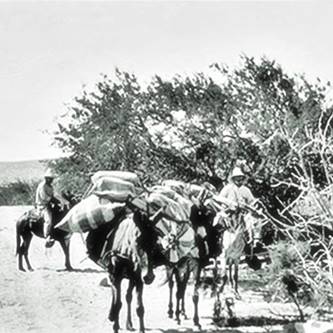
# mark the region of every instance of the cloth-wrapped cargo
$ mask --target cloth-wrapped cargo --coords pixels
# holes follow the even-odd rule
[[[102,177],[96,180],[91,191],[93,193],[99,196],[107,199],[111,201],[121,202],[125,202],[128,198],[136,196],[136,189],[133,183],[122,179],[109,176],[110,177]]]
[[[107,177],[115,178],[132,183],[134,185],[138,185],[139,183],[139,179],[137,175],[135,173],[126,171],[112,170],[102,170],[95,172],[91,177],[91,181],[92,185],[97,183],[99,179],[104,178],[109,178]]]
[[[98,196],[94,195],[90,195],[72,208],[66,215],[55,227],[65,231],[72,232],[86,232],[91,230],[96,229],[102,224],[110,222],[119,214],[123,211],[125,206],[124,203],[114,202],[106,200],[101,200]]]

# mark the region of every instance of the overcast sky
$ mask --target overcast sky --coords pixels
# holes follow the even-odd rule
[[[323,1],[264,1],[254,2],[248,1],[178,2],[113,2],[109,1],[99,2],[14,2],[0,2],[0,160],[4,161],[33,159],[58,156],[60,152],[50,146],[50,137],[42,132],[53,130],[56,118],[66,112],[65,104],[81,93],[83,84],[92,85],[100,78],[100,73],[111,74],[115,67],[133,72],[141,79],[147,80],[155,74],[167,76],[208,70],[209,65],[214,62],[223,62],[230,65],[237,64],[241,53],[257,57],[265,55],[281,64],[290,73],[304,73],[310,79],[318,77],[324,80],[333,80],[333,49],[332,44],[333,18],[333,4]]]

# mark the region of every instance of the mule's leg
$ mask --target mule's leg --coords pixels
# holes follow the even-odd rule
[[[185,303],[185,298],[186,284],[184,287],[184,291],[181,301],[181,314],[184,320],[185,318],[185,320],[188,319],[187,314],[186,316]]]
[[[64,238],[60,240],[59,241],[61,246],[63,250],[65,257],[65,264],[66,270],[71,271],[73,270],[73,267],[71,266],[70,259],[70,238]]]
[[[139,331],[140,333],[144,333],[145,332],[144,321],[144,314],[143,295],[143,283],[141,277],[141,273],[138,273],[138,274],[137,278],[135,282],[137,298],[137,310],[136,308],[137,315],[139,319]]]
[[[126,295],[127,309],[127,314],[126,329],[129,330],[133,330],[133,326],[131,312],[131,306],[133,290],[135,285],[132,279],[129,279],[129,283]]]
[[[221,297],[220,296],[220,294],[222,294],[224,290],[225,285],[227,284],[228,280],[227,272],[224,272],[222,275],[222,283],[220,287],[218,288],[217,289],[217,298]]]
[[[173,276],[173,271],[171,268],[169,272],[167,268],[167,274],[169,290],[169,296],[168,313],[168,317],[171,318],[173,317],[173,289],[174,285]]]
[[[22,271],[26,271],[25,270],[23,266],[24,244],[25,240],[25,234],[23,234],[21,233],[21,229],[19,225],[17,225],[16,228],[16,243],[17,241],[16,248],[16,253],[18,257],[18,269]],[[21,243],[21,236],[23,239],[23,243]]]
[[[216,296],[214,304],[214,319],[218,321],[221,317],[222,308],[222,304],[220,296],[223,292],[226,284],[228,280],[228,265],[226,257],[223,255],[221,259],[221,271],[222,281],[221,285],[216,287]]]
[[[21,219],[17,221],[16,226],[16,254],[18,257],[18,269],[22,271],[26,271],[25,270],[23,266],[22,258],[23,252],[23,248],[21,242],[21,225],[23,220]]]
[[[194,309],[194,318],[193,316],[194,325],[198,327],[198,329],[201,329],[201,326],[199,322],[198,308],[199,298],[199,288],[200,280],[201,268],[199,263],[197,263],[194,268],[194,282],[195,280],[194,287],[193,297]]]
[[[28,257],[28,253],[30,245],[32,238],[32,234],[27,234],[23,244],[24,249],[23,254],[24,252],[24,257],[29,271],[33,271],[33,269],[31,265]]]
[[[223,293],[224,288],[226,284],[228,281],[228,272],[229,274],[229,278],[231,274],[231,264],[227,259],[226,257],[223,257],[221,261],[221,267],[222,283],[220,287],[219,289],[218,287],[218,294]]]
[[[187,265],[181,280],[181,291],[182,291],[180,295],[181,304],[180,313],[182,315],[183,319],[187,319],[187,317],[185,307],[185,296],[187,284],[189,280],[190,274],[190,267]]]
[[[220,298],[220,293],[221,292],[217,291],[214,303],[213,314],[213,320],[217,322],[218,321],[221,319],[222,306]]]
[[[239,270],[239,263],[237,262],[235,262],[234,267],[234,284],[235,296],[237,300],[241,299],[241,297],[238,291],[238,280],[239,274],[238,276]]]
[[[121,276],[115,276],[112,274],[110,274],[112,300],[111,302],[111,306],[109,314],[109,321],[114,322],[113,327],[114,333],[118,333],[120,328],[119,321],[119,315],[122,304],[121,301]]]
[[[23,261],[24,249],[24,242],[21,246],[21,243],[18,247],[17,253],[18,257],[18,269],[25,272],[25,270],[23,266]]]
[[[177,306],[176,313],[177,323],[179,324],[181,323],[180,316],[181,315],[183,319],[187,319],[185,308],[185,297],[186,287],[188,282],[188,278],[186,277],[185,277],[180,281],[178,282],[177,291]]]
[[[233,271],[233,267],[234,263],[232,261],[230,264],[229,262],[228,269],[229,279],[231,287],[232,288],[234,289],[235,287],[235,282],[234,277],[232,273]]]
[[[181,321],[180,320],[180,304],[183,292],[182,288],[183,286],[180,270],[181,270],[181,267],[180,267],[175,271],[176,283],[176,289],[177,287],[176,294],[176,306],[175,315],[175,319],[178,325],[180,325]]]

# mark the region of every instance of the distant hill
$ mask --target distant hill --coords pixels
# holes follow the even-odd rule
[[[50,160],[32,160],[30,161],[8,162],[0,162],[0,185],[6,184],[14,182],[18,180],[30,182],[31,181],[38,180],[42,178],[46,168],[47,168],[47,164]]]

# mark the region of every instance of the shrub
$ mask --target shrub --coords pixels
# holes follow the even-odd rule
[[[313,228],[312,221],[308,221],[305,229],[303,224],[294,226],[293,229],[285,230],[288,240],[282,241],[272,245],[269,248],[271,263],[268,267],[268,277],[270,281],[270,294],[272,299],[278,298],[284,300],[291,299],[297,306],[301,320],[305,319],[302,306],[313,307],[312,315],[322,315],[330,309],[333,299],[332,286],[333,288],[332,263],[332,243],[330,240],[332,233],[330,237],[323,236],[321,228]]]
[[[35,198],[35,193],[38,183],[35,181],[28,182],[21,180],[16,181],[5,185],[0,186],[0,205],[33,205]]]

